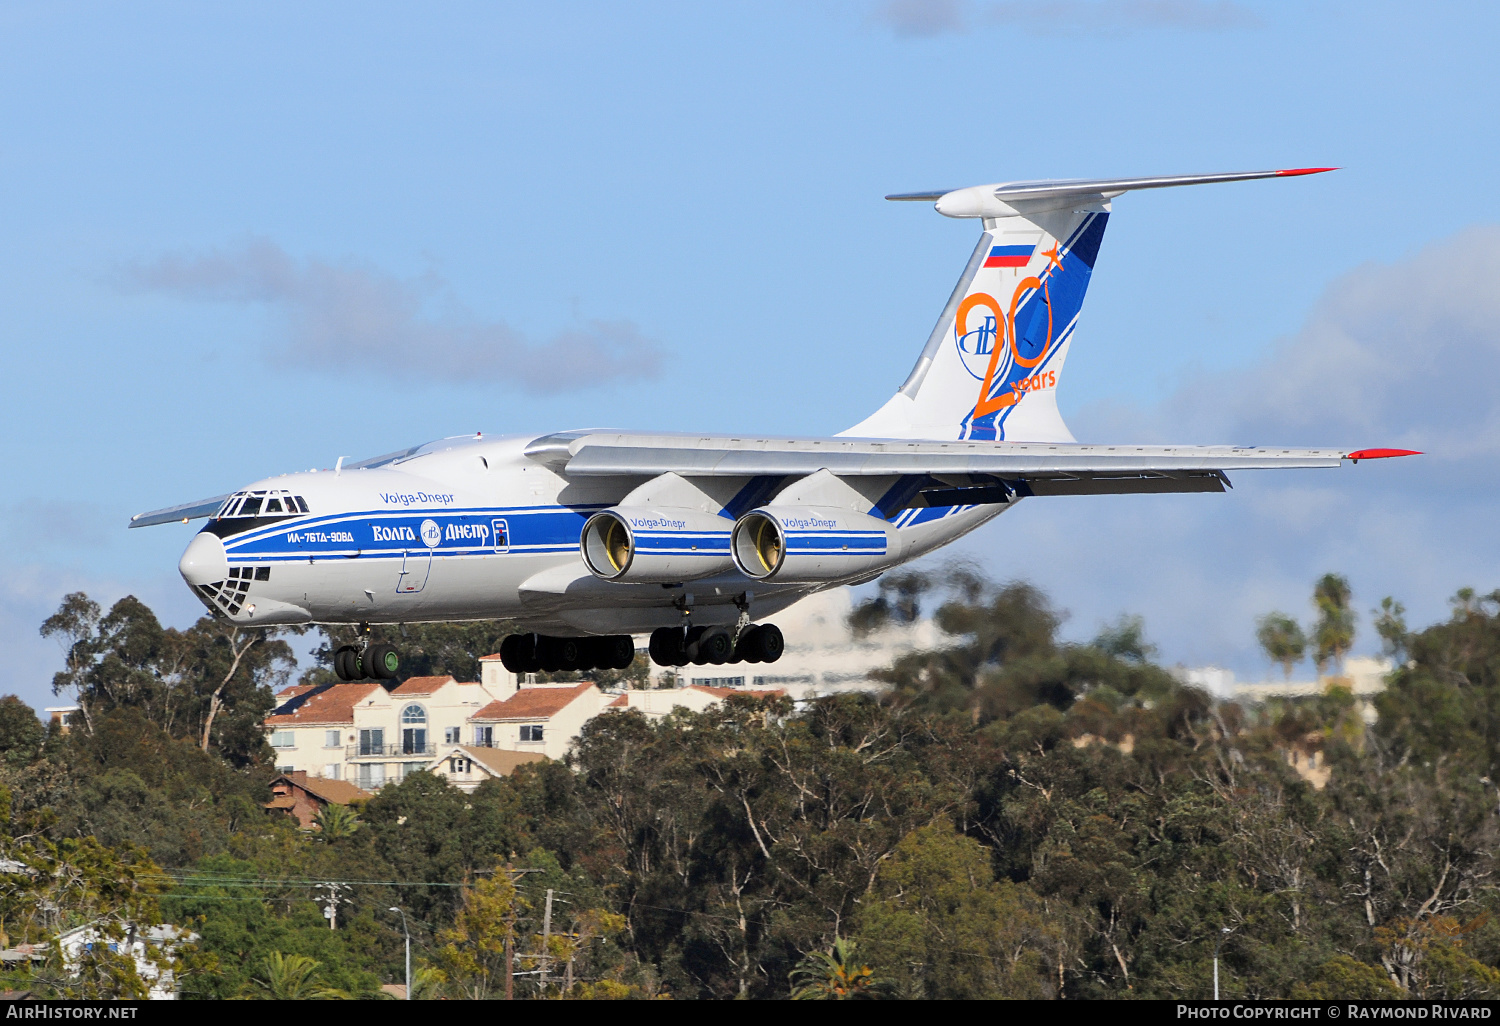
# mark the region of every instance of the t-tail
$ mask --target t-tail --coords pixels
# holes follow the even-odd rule
[[[858,437],[1049,442],[1074,442],[1058,410],[1056,396],[1087,288],[1098,257],[1113,198],[1131,190],[1314,174],[1334,168],[1303,169],[1125,179],[1008,182],[949,191],[891,195],[890,200],[933,201],[938,212],[953,218],[981,218],[984,231],[911,374],[892,399],[864,421],[841,434]]]

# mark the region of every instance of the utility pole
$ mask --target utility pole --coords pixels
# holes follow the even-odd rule
[[[412,1000],[410,935],[403,909],[392,907],[388,910],[396,912],[401,916],[405,941],[405,975],[406,981],[405,1000]]]
[[[340,900],[338,893],[342,885],[333,881],[316,885],[316,890],[327,890],[327,896],[323,899],[324,903],[323,915],[328,920],[330,930],[336,930],[337,905]]]
[[[1220,936],[1217,940],[1214,952],[1213,965],[1213,997],[1214,1001],[1219,1001],[1219,955],[1223,942],[1232,931],[1231,928],[1221,928]]]
[[[540,980],[541,987],[544,993],[547,985],[547,973],[549,953],[548,942],[550,934],[550,929],[554,889],[549,888],[546,892],[543,926]]]
[[[513,1000],[514,993],[513,948],[514,918],[507,921],[507,931],[505,941],[504,957],[505,967],[505,1001]]]

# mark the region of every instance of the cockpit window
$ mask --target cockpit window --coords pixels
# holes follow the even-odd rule
[[[284,490],[277,489],[235,493],[227,499],[205,529],[223,538],[310,512],[305,500]]]

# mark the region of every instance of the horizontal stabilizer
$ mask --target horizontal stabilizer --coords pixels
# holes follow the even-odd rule
[[[200,500],[133,516],[128,525],[129,529],[175,522],[185,522],[210,516],[218,510],[225,500],[229,498],[229,493],[212,498]]]
[[[1309,175],[1338,169],[1328,167],[1129,178],[1044,180],[996,183],[953,190],[894,194],[886,196],[886,200],[934,202],[938,211],[946,216],[960,218],[1011,216],[1026,210],[1059,202],[1103,202],[1130,191],[1200,184],[1206,184]]]

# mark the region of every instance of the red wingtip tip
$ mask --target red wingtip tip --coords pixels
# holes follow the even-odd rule
[[[1316,167],[1312,168],[1283,169],[1276,172],[1277,176],[1299,176],[1315,174],[1342,169],[1337,167]]]
[[[1418,451],[1387,448],[1373,448],[1355,451],[1347,454],[1344,458],[1356,461],[1363,459],[1378,459],[1424,454]]]

